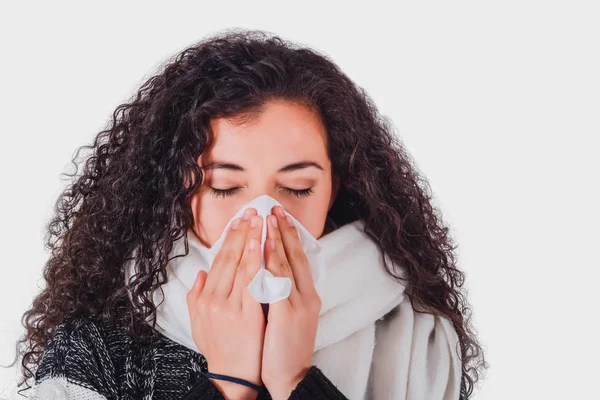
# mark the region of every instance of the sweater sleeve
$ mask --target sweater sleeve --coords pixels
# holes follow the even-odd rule
[[[327,378],[317,366],[313,365],[304,378],[291,393],[288,400],[348,400],[346,396]]]
[[[225,397],[223,395],[218,389],[210,380],[203,376],[201,376],[199,380],[186,395],[182,400],[225,400]]]

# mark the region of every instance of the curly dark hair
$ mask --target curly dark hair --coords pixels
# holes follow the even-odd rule
[[[54,329],[59,325],[81,316],[93,316],[115,324],[120,323],[141,342],[155,334],[147,322],[149,317],[154,328],[156,308],[152,301],[152,293],[167,281],[166,267],[174,241],[183,236],[194,223],[189,199],[201,186],[203,174],[196,160],[209,144],[209,121],[213,118],[253,118],[269,100],[284,100],[306,105],[320,116],[328,134],[328,151],[332,164],[332,172],[341,178],[339,192],[328,214],[338,227],[362,217],[365,222],[365,232],[395,264],[404,266],[404,271],[396,271],[386,263],[386,273],[406,284],[415,311],[448,317],[458,333],[462,364],[461,399],[468,399],[488,365],[470,322],[472,312],[466,298],[463,273],[456,266],[455,247],[439,212],[432,205],[431,190],[395,134],[388,119],[379,114],[374,103],[364,90],[350,80],[328,56],[263,31],[235,28],[218,32],[185,49],[161,66],[161,72],[149,78],[127,102],[118,106],[107,124],[108,128],[98,133],[91,145],[79,147],[72,163],[83,149],[92,149],[79,174],[68,175],[73,178],[55,204],[55,214],[48,224],[45,245],[52,253],[44,267],[43,277],[47,283],[20,320],[27,331],[17,343],[17,359],[21,355],[22,385],[35,375],[35,368]],[[126,284],[123,266],[134,250],[140,272]]]

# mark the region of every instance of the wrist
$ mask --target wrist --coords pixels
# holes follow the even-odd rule
[[[291,394],[305,377],[308,371],[304,371],[301,375],[290,381],[286,383],[277,382],[277,383],[270,385],[265,385],[271,396],[273,400],[288,400]]]
[[[231,382],[209,378],[213,385],[215,385],[221,393],[222,393],[226,400],[257,400],[258,392],[252,388],[242,385],[237,383]]]

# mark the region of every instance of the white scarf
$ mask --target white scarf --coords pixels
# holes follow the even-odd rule
[[[319,239],[327,264],[327,276],[320,292],[322,307],[319,318],[313,358],[313,363],[351,400],[358,399],[397,400],[438,399],[451,400],[458,399],[461,367],[453,346],[458,339],[450,321],[427,314],[414,314],[409,297],[404,294],[404,286],[386,274],[378,247],[363,231],[364,222],[360,219],[336,229]],[[160,297],[160,289],[154,293],[154,304],[160,304],[157,308],[157,329],[167,337],[195,351],[199,351],[192,338],[186,296],[191,288],[200,269],[208,270],[207,262],[210,258],[206,248],[190,228],[187,232],[189,255],[172,259],[167,266],[168,281],[162,287],[165,301]],[[185,254],[184,237],[175,241],[171,256]],[[127,281],[135,272],[133,262],[129,260],[126,272]],[[398,310],[382,320],[384,316],[394,309]]]

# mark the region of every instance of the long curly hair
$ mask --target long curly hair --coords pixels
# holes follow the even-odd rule
[[[339,227],[362,217],[365,222],[365,232],[394,263],[403,266],[403,272],[386,263],[386,273],[404,283],[416,311],[448,317],[458,333],[462,364],[461,399],[468,399],[488,365],[470,322],[472,312],[466,298],[463,273],[456,266],[455,246],[438,210],[433,207],[430,187],[393,131],[392,124],[377,111],[374,103],[361,87],[352,82],[328,56],[260,30],[229,29],[209,36],[182,51],[162,65],[159,73],[149,78],[127,102],[117,107],[105,129],[97,134],[91,145],[79,147],[73,162],[85,148],[91,150],[84,163],[81,174],[73,173],[71,181],[56,202],[53,216],[47,226],[45,245],[51,254],[42,271],[46,284],[20,319],[27,332],[17,343],[17,358],[21,358],[22,385],[35,378],[35,368],[54,329],[59,325],[81,316],[97,317],[114,324],[121,324],[141,342],[154,335],[155,309],[151,294],[167,280],[166,268],[173,245],[194,223],[189,199],[200,187],[203,175],[197,161],[204,149],[210,145],[209,122],[212,118],[253,118],[269,100],[285,100],[305,105],[320,115],[328,135],[328,151],[332,164],[332,172],[341,178],[339,193],[327,216]],[[126,283],[123,266],[132,253],[141,271]]]

